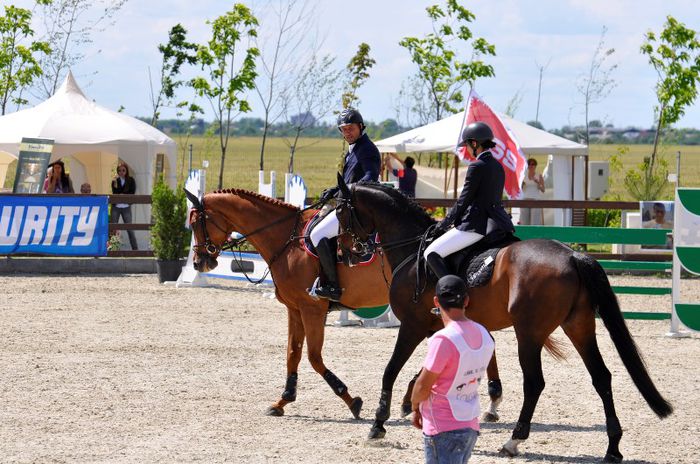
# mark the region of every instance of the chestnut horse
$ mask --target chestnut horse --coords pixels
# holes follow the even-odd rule
[[[605,365],[596,341],[595,316],[599,314],[626,368],[642,396],[657,415],[662,418],[672,413],[672,407],[660,394],[654,385],[622,316],[617,299],[600,264],[588,255],[576,252],[558,241],[537,239],[516,242],[500,250],[496,257],[493,275],[488,284],[471,289],[467,316],[483,325],[491,331],[513,326],[518,344],[518,355],[523,375],[523,405],[511,438],[501,450],[501,454],[513,456],[518,453],[517,445],[529,437],[531,420],[539,397],[545,385],[541,362],[542,347],[558,352],[549,335],[560,326],[580,355],[592,379],[593,384],[602,401],[606,419],[608,442],[605,461],[618,462],[623,459],[618,446],[623,433],[613,403],[610,372]],[[377,184],[355,184],[351,190],[339,179],[341,196],[336,211],[342,230],[351,236],[355,246],[350,248],[342,241],[343,253],[355,253],[353,249],[367,247],[367,234],[378,232],[393,272],[390,294],[391,307],[401,323],[394,351],[384,373],[380,401],[370,437],[382,437],[385,432],[383,424],[389,417],[391,392],[396,376],[416,347],[429,333],[439,317],[430,313],[433,302],[435,279],[429,276],[424,292],[415,298],[418,242],[411,239],[422,234],[435,222],[422,208],[395,189]]]
[[[210,271],[217,266],[217,258],[232,232],[238,232],[256,248],[267,263],[274,281],[276,298],[286,306],[288,315],[287,376],[285,387],[280,399],[267,409],[267,415],[283,416],[285,406],[296,399],[297,369],[301,359],[303,343],[307,340],[307,355],[312,368],[323,377],[336,394],[342,398],[355,418],[359,418],[362,402],[360,397],[351,397],[345,384],[326,367],[322,357],[325,322],[329,307],[329,300],[311,298],[306,289],[311,287],[319,272],[319,262],[304,250],[301,241],[303,227],[316,210],[302,210],[292,205],[247,190],[231,189],[206,194],[201,202],[189,192],[185,192],[194,206],[190,213],[189,219],[195,238],[194,268],[202,272]],[[374,307],[387,304],[390,270],[383,257],[365,266],[358,267],[338,266],[338,273],[341,284],[346,288],[340,303],[349,308]]]

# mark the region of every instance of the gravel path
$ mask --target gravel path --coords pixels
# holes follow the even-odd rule
[[[423,463],[421,434],[398,416],[398,401],[394,405],[386,439],[368,442],[366,437],[377,402],[382,372],[392,349],[397,329],[342,328],[331,325],[337,314],[329,315],[324,356],[329,367],[347,383],[351,394],[364,397],[363,420],[352,420],[348,410],[304,359],[300,365],[298,398],[281,418],[266,417],[262,412],[281,394],[285,379],[286,312],[283,306],[267,297],[264,290],[222,280],[213,288],[178,289],[158,284],[155,275],[91,276],[0,276],[4,295],[0,304],[0,370],[0,462],[158,462]],[[484,425],[471,463],[557,462],[591,463],[602,458],[607,444],[602,407],[578,355],[560,330],[555,335],[567,345],[568,359],[561,363],[544,354],[546,386],[535,413],[531,436],[516,459],[499,458],[496,451],[510,437],[523,394],[512,329],[495,333],[504,392],[500,423]],[[650,463],[698,462],[700,341],[699,333],[683,339],[666,338],[669,321],[628,321],[658,389],[674,404],[675,414],[662,422],[649,410],[632,383],[601,324],[598,328],[600,349],[612,374],[617,410],[625,433],[620,447],[627,462]],[[668,312],[671,297],[621,297],[623,309],[641,308]],[[395,397],[400,397],[409,379],[418,370],[426,349],[422,344],[399,377]],[[612,277],[615,285],[669,285],[670,279]],[[684,298],[700,302],[700,280],[684,285]]]

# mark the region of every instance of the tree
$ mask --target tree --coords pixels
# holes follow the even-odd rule
[[[153,111],[151,119],[151,125],[155,127],[160,115],[160,108],[165,105],[171,103],[175,95],[175,90],[184,84],[184,81],[178,79],[181,66],[186,63],[192,65],[196,64],[197,60],[197,45],[186,40],[187,30],[180,24],[176,24],[169,32],[169,40],[167,44],[159,44],[158,49],[162,56],[162,60],[160,74],[160,87],[159,92],[155,93],[151,84],[151,100]],[[182,104],[178,104],[179,107],[188,106],[187,101]],[[150,69],[149,71],[149,81],[150,79]]]
[[[539,77],[538,82],[538,90],[537,99],[536,112],[535,121],[539,123],[539,113],[541,97],[541,91],[544,71],[546,70],[552,60],[550,59],[547,64],[543,66],[538,64],[537,62],[535,63],[538,68]]]
[[[433,121],[432,106],[433,106],[429,100],[426,84],[418,74],[403,81],[397,97],[393,104],[397,120],[402,126],[409,127],[416,127],[425,125]]]
[[[308,4],[306,0],[279,0],[275,3],[269,3],[275,23],[275,28],[270,41],[257,41],[260,51],[261,77],[255,81],[255,89],[263,107],[264,115],[264,121],[260,151],[260,170],[264,170],[264,156],[267,138],[270,128],[285,112],[285,95],[289,90],[295,68],[295,54],[306,36],[309,21]],[[266,21],[267,25],[272,21]]]
[[[200,46],[197,55],[203,70],[208,71],[208,78],[200,76],[193,79],[190,83],[199,96],[207,99],[213,111],[219,138],[221,153],[221,162],[218,183],[218,189],[222,188],[226,154],[233,120],[241,113],[251,111],[249,103],[242,95],[245,91],[253,89],[257,74],[255,60],[259,53],[257,47],[249,46],[244,52],[243,58],[239,57],[241,42],[244,38],[253,39],[257,34],[258,21],[247,6],[237,2],[229,12],[208,23],[212,25],[212,37],[206,45]]]
[[[93,32],[103,32],[112,22],[113,18],[128,0],[45,0],[41,9],[41,15],[46,33],[45,39],[51,49],[51,53],[43,56],[40,63],[43,73],[39,82],[39,96],[43,99],[53,95],[70,68],[81,62],[86,57],[82,50],[87,50],[92,41]]]
[[[425,84],[434,120],[440,120],[445,113],[459,111],[453,105],[462,103],[464,98],[461,91],[465,84],[473,85],[477,78],[494,76],[494,71],[491,65],[486,64],[477,58],[483,55],[495,56],[495,47],[482,38],[474,38],[468,25],[475,19],[475,15],[459,4],[457,0],[447,0],[444,8],[438,5],[433,5],[426,8],[427,13],[433,24],[433,32],[421,39],[414,37],[405,37],[398,43],[408,50],[412,60],[418,67],[418,75]],[[465,47],[471,46],[472,61],[461,62],[458,57],[468,56]]]
[[[515,118],[517,112],[519,108],[523,98],[523,91],[522,87],[516,91],[516,92],[507,103],[504,113],[511,118]]]
[[[580,77],[577,83],[577,91],[583,98],[585,122],[585,144],[589,146],[591,124],[589,120],[589,114],[591,105],[601,101],[608,96],[612,89],[616,86],[616,82],[611,76],[613,72],[617,67],[617,64],[611,65],[606,62],[614,53],[614,48],[605,48],[604,40],[607,28],[603,27],[598,44],[595,50],[586,74]]]
[[[35,79],[42,75],[42,71],[38,57],[42,54],[49,54],[51,50],[48,43],[41,41],[32,41],[25,45],[25,41],[30,39],[34,34],[31,24],[32,12],[29,10],[8,5],[4,7],[4,16],[0,16],[0,114],[4,115],[10,102],[20,105],[27,103],[21,96],[21,92],[32,84]]]
[[[370,48],[368,44],[363,42],[359,45],[356,53],[349,62],[346,67],[349,77],[344,90],[341,101],[343,108],[356,107],[360,100],[357,94],[359,89],[369,77],[369,71],[377,62],[369,56]]]
[[[655,108],[657,121],[653,148],[649,165],[649,169],[653,171],[656,157],[660,134],[664,128],[678,121],[684,114],[687,107],[693,103],[698,94],[697,86],[700,75],[700,43],[696,37],[696,31],[688,28],[671,16],[667,16],[667,20],[661,33],[658,38],[654,32],[650,31],[645,35],[646,40],[641,47],[641,53],[648,56],[649,61],[657,73],[656,94],[659,105]]]
[[[348,75],[348,80],[341,98],[341,108],[356,107],[360,100],[357,94],[358,90],[369,77],[369,71],[377,62],[369,56],[370,48],[368,44],[363,42],[358,47],[356,54],[351,58],[346,67]],[[343,137],[342,142],[342,146],[339,163],[342,165],[345,148],[345,140]]]
[[[288,170],[289,174],[294,172],[294,159],[298,146],[300,136],[304,130],[314,125],[316,121],[322,119],[331,112],[332,108],[339,103],[339,96],[341,89],[341,79],[344,71],[335,68],[335,57],[328,55],[319,57],[315,49],[308,61],[301,66],[287,104],[285,106],[289,110],[294,111],[294,115],[303,116],[296,119],[291,140],[285,139],[290,151]]]

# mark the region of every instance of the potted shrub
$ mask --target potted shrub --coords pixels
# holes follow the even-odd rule
[[[190,242],[190,232],[186,227],[186,221],[188,212],[184,190],[180,189],[174,191],[161,180],[156,183],[152,193],[152,213],[153,225],[151,229],[151,246],[156,260],[158,275],[160,282],[177,280],[183,266]]]

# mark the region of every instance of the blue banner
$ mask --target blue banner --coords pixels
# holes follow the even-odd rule
[[[16,196],[0,195],[0,254],[27,253],[78,256],[105,256],[107,252],[108,228],[108,196],[60,196],[46,195]]]

